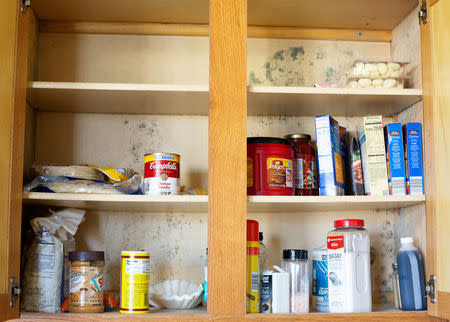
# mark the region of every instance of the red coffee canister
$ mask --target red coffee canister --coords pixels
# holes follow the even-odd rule
[[[295,195],[294,180],[294,151],[292,143],[285,139],[268,137],[251,137],[247,139],[247,195]]]

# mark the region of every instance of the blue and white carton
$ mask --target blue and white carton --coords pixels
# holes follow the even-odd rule
[[[423,173],[422,137],[421,123],[408,123],[403,126],[403,131],[405,150],[406,174],[407,194],[410,195],[424,194]]]
[[[318,162],[319,174],[319,194],[322,196],[333,196],[344,195],[344,180],[343,167],[344,167],[340,150],[341,149],[339,123],[329,115],[324,115],[315,117],[315,126]]]
[[[405,163],[404,158],[404,150],[403,141],[402,126],[399,122],[385,125],[385,138],[386,150],[387,168],[389,191],[389,195],[406,195]]]

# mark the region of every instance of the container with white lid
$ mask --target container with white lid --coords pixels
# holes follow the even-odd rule
[[[354,219],[346,219],[334,221],[335,230],[329,232],[327,238],[328,278],[328,283],[329,309],[331,313],[343,313],[368,312],[372,311],[371,290],[370,259],[370,245],[369,234],[364,228],[364,220]]]

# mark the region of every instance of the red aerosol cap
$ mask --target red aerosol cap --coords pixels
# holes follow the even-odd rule
[[[259,241],[259,224],[257,221],[253,220],[247,220],[247,241]]]

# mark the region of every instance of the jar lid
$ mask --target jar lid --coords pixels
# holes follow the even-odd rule
[[[77,251],[73,252],[69,252],[69,260],[72,261],[93,261],[104,260],[104,252],[102,251]]]
[[[288,145],[292,147],[293,147],[293,144],[287,140],[285,139],[273,137],[248,137],[247,140],[247,144],[264,143],[279,144]]]
[[[338,220],[334,221],[334,226],[335,228],[346,227],[364,227],[364,220],[358,219],[345,219],[343,220]]]
[[[287,249],[283,250],[283,260],[307,260],[308,258],[308,252],[307,250],[295,249]]]
[[[308,134],[290,134],[285,136],[286,139],[305,139],[310,141],[311,140],[311,136]]]

